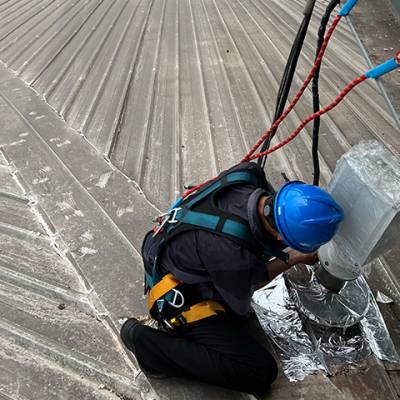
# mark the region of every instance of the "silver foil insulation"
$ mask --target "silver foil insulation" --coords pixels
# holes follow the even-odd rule
[[[305,376],[319,372],[330,375],[332,369],[342,365],[355,364],[372,354],[382,360],[399,363],[399,358],[383,319],[372,293],[363,277],[359,277],[355,282],[348,282],[339,293],[330,292],[320,285],[315,276],[314,267],[300,265],[290,269],[289,273],[279,276],[265,287],[255,292],[253,299],[253,305],[259,321],[265,332],[274,345],[281,359],[284,372],[290,381],[303,380]]]

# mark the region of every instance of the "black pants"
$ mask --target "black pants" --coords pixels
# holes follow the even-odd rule
[[[275,379],[277,375],[277,365],[270,353],[263,347],[243,328],[241,320],[229,315],[222,314],[217,316],[208,318],[183,327],[172,333],[163,332],[143,325],[135,326],[129,336],[132,341],[139,364],[146,370],[157,373],[164,373],[174,376],[188,377],[243,392],[254,394],[263,394]]]

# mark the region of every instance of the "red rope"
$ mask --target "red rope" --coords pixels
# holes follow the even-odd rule
[[[333,102],[319,111],[311,115],[301,122],[301,124],[285,139],[275,146],[265,151],[251,156],[248,160],[253,160],[260,157],[273,152],[284,146],[296,137],[305,126],[310,122],[316,118],[326,113],[338,105],[349,92],[356,86],[368,78],[364,74],[353,80],[349,85],[348,84],[345,88],[336,98]]]
[[[338,14],[333,21],[331,26],[328,31],[325,37],[319,53],[311,70],[308,75],[306,79],[292,101],[287,108],[282,114],[274,123],[268,131],[262,136],[248,153],[241,161],[242,162],[248,161],[255,158],[252,155],[257,149],[266,139],[280,124],[292,110],[304,92],[309,83],[313,77],[321,62],[328,44],[329,40],[333,33],[341,18]],[[266,151],[262,153],[267,154]]]
[[[214,178],[207,180],[196,186],[186,191],[182,196],[182,198],[185,198],[191,194],[196,191],[203,186],[208,183],[215,179],[215,176]]]
[[[301,97],[316,71],[321,63],[323,57],[329,41],[333,33],[341,18],[338,14],[333,21],[325,37],[319,53],[311,70],[309,74],[296,95],[288,107],[282,114],[280,117],[262,137],[258,141],[241,162],[249,161],[256,158],[268,153],[269,151],[257,154],[254,156],[252,156],[257,149],[265,140],[269,136],[273,130],[275,130],[291,111],[297,103]],[[213,179],[207,180],[196,186],[186,191],[182,196],[184,199],[199,189],[206,184],[210,182],[216,178],[211,178]]]
[[[326,113],[336,107],[353,88],[368,78],[363,74],[348,84],[332,103],[306,118],[301,123],[288,137],[270,149],[260,153],[254,154],[242,161],[250,161],[271,153],[279,149],[284,146],[295,138],[307,124],[316,118]],[[216,178],[212,178],[212,179],[204,181],[204,182],[190,189],[183,194],[182,197],[185,198],[206,184],[210,182]]]

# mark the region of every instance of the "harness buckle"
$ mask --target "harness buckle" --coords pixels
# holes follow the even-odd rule
[[[175,330],[176,328],[175,326],[170,323],[167,319],[163,319],[162,322],[167,328],[171,330]]]
[[[172,330],[176,330],[176,328],[178,328],[187,324],[187,322],[186,320],[182,314],[176,316],[169,320],[165,319],[162,321],[165,326]]]
[[[177,207],[169,210],[165,213],[161,214],[153,219],[153,222],[157,222],[160,224],[154,232],[153,237],[155,237],[163,228],[166,223],[174,224],[180,221],[176,219],[177,214],[181,209],[181,207]]]
[[[178,211],[181,210],[181,207],[176,207],[178,208],[175,208],[169,211],[172,212],[172,218],[167,222],[170,223],[174,223],[172,224],[179,222],[176,218]]]

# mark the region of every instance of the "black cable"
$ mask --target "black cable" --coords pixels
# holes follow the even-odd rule
[[[285,68],[281,81],[280,87],[278,93],[273,123],[282,115],[289,93],[297,65],[298,59],[302,49],[304,41],[315,4],[315,0],[308,0],[303,13],[304,17],[302,22],[299,28],[291,49]],[[268,149],[277,129],[274,129],[262,145],[261,152]],[[265,166],[267,155],[259,158],[257,164],[263,168]]]
[[[320,121],[320,117],[315,118],[313,123],[312,146],[313,174],[313,184],[317,186],[319,185],[320,175],[320,169],[318,152],[319,138]],[[318,32],[318,37],[316,53],[316,58],[317,58],[323,42],[326,30],[331,14],[335,8],[340,2],[340,0],[331,0],[326,9],[321,21]],[[313,77],[312,84],[313,113],[320,111],[319,90],[319,76],[321,65],[320,63]]]

